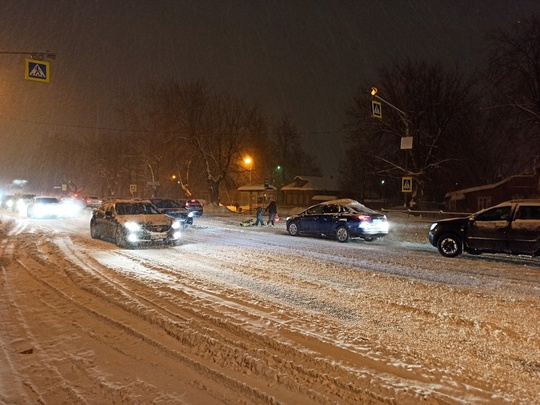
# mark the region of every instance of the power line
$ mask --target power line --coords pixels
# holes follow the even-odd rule
[[[168,131],[156,131],[140,129],[116,128],[108,127],[86,126],[82,125],[68,124],[62,124],[39,121],[27,120],[16,119],[12,118],[7,118],[11,120],[32,124],[47,125],[45,126],[60,127],[93,130],[111,131],[118,132],[133,132],[147,133],[164,132]],[[346,133],[350,133],[350,130],[324,130],[320,131],[301,131],[297,133],[300,135],[332,134]],[[171,133],[176,133],[174,132],[168,132]]]

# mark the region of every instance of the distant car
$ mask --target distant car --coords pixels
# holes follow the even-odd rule
[[[32,200],[36,195],[37,194],[33,194],[26,193],[22,194],[15,194],[15,195],[12,201],[11,207],[12,211],[23,214],[28,211],[27,210],[27,206]]]
[[[200,201],[196,199],[179,199],[181,200],[177,200],[181,205],[182,206],[189,211],[192,212],[194,217],[201,217],[203,214],[203,203]]]
[[[27,218],[56,218],[62,216],[63,214],[61,202],[59,198],[52,196],[36,196],[27,204],[26,208]]]
[[[365,206],[357,201],[349,199],[342,199],[324,202],[310,207],[299,214],[287,218],[286,223],[287,230],[291,236],[304,235],[320,236],[334,238],[341,242],[347,242],[352,238],[361,238],[367,241],[371,241],[386,236],[389,228],[386,216]]]
[[[480,211],[467,217],[444,219],[433,223],[429,229],[428,238],[431,244],[437,248],[440,254],[446,257],[456,257],[464,251],[471,254],[479,254],[484,252],[535,255],[540,255],[540,200],[511,200]]]
[[[78,198],[74,197],[65,197],[60,200],[61,208],[61,212],[59,216],[66,218],[71,217],[75,217],[79,215],[81,211],[85,208],[84,202]]]
[[[113,199],[104,203],[92,212],[90,223],[91,238],[97,239],[105,237],[114,240],[117,245],[122,248],[128,248],[137,247],[146,244],[168,244],[175,245],[180,241],[181,235],[180,230],[181,226],[180,222],[159,212],[155,206],[148,200],[135,200]]]
[[[85,205],[89,208],[97,208],[102,204],[102,200],[100,197],[93,195],[92,196],[88,196],[83,199]]]
[[[150,200],[156,207],[160,212],[166,215],[179,221],[184,229],[193,224],[193,217],[194,215],[192,211],[189,211],[182,205],[177,201],[173,199],[167,199],[155,198]]]
[[[14,196],[10,194],[5,194],[7,195],[2,195],[0,199],[0,207],[4,209],[10,208],[13,203],[14,197]]]

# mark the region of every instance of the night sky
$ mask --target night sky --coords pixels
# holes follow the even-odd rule
[[[0,0],[0,52],[53,50],[58,56],[51,63],[51,83],[24,81],[24,55],[0,54],[0,139],[1,143],[30,142],[35,133],[59,131],[77,134],[101,132],[114,135],[113,111],[129,93],[137,92],[150,82],[174,78],[180,81],[206,79],[210,88],[238,94],[250,102],[259,103],[268,119],[279,119],[285,112],[290,115],[301,133],[306,151],[314,154],[325,175],[335,174],[344,150],[342,126],[346,109],[350,107],[352,98],[366,82],[376,85],[377,69],[403,58],[437,59],[470,71],[482,63],[482,41],[485,30],[495,27],[506,27],[534,13],[540,13],[540,0],[450,0],[258,1],[72,0]]]

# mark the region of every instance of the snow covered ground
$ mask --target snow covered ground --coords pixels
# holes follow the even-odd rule
[[[386,239],[369,243],[357,239],[344,245],[332,240],[288,236],[283,220],[275,227],[242,228],[238,224],[248,216],[208,211],[185,234],[182,246],[121,250],[109,241],[90,239],[87,213],[75,219],[31,220],[0,210],[0,404],[114,404],[418,404],[540,404],[540,258],[486,255],[444,259],[426,240],[429,222],[390,216],[392,230]]]

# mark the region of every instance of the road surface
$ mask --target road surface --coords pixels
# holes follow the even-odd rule
[[[429,223],[391,217],[391,234],[385,239],[369,243],[355,240],[344,245],[332,240],[288,236],[282,220],[276,227],[243,228],[238,225],[246,217],[218,212],[206,214],[185,232],[181,246],[122,250],[109,241],[90,239],[87,212],[74,219],[33,220],[0,211],[0,404],[42,403],[115,404],[517,404],[540,403],[540,258],[489,255],[443,258],[426,240]]]

